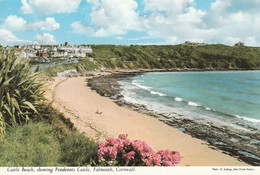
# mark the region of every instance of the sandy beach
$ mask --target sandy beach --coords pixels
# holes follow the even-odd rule
[[[46,96],[53,104],[56,107],[68,117],[73,122],[80,132],[84,132],[88,136],[96,139],[103,140],[108,136],[115,137],[122,133],[128,134],[128,137],[132,140],[138,139],[146,142],[156,151],[162,149],[169,149],[173,151],[175,150],[180,152],[182,160],[178,166],[247,166],[249,165],[236,159],[217,150],[211,149],[206,142],[200,140],[192,137],[174,128],[169,126],[155,118],[136,112],[124,107],[121,107],[114,103],[111,99],[101,96],[87,86],[86,77],[78,77],[72,78],[58,77],[49,87]]]

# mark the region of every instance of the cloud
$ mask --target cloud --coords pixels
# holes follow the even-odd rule
[[[86,35],[93,34],[94,32],[94,30],[90,27],[86,27],[88,26],[83,25],[81,21],[76,21],[71,24],[71,25],[73,32],[80,34],[84,34]]]
[[[256,40],[256,37],[255,37],[250,36],[246,38],[245,41],[246,45],[251,46],[259,46],[260,43]]]
[[[246,1],[240,0],[217,0],[211,4],[210,10],[204,11],[197,9],[193,6],[194,1],[184,0],[176,1],[178,0],[166,0],[162,1],[150,0],[144,0],[145,10],[150,12],[146,17],[146,26],[147,33],[151,36],[158,37],[164,39],[166,44],[170,40],[176,43],[181,43],[187,40],[197,42],[218,43],[222,43],[230,45],[234,45],[236,42],[241,41],[253,46],[257,45],[260,38],[260,13],[258,9],[260,8],[260,0],[250,0]],[[174,41],[170,39],[174,37]],[[177,6],[179,10],[176,10]]]
[[[0,44],[5,46],[8,45],[18,45],[31,44],[34,42],[26,40],[21,40],[19,39],[11,32],[9,30],[3,29],[0,28]]]
[[[0,27],[0,43],[6,43],[4,42],[9,41],[16,40],[17,39],[15,35],[9,31],[4,29],[1,29]]]
[[[34,29],[46,30],[51,31],[56,30],[60,28],[60,24],[56,22],[54,18],[48,17],[43,21],[36,21],[28,25],[28,28],[31,29],[36,30]]]
[[[41,35],[40,34],[36,35],[35,40],[36,41],[40,44],[48,45],[52,45],[57,44],[57,42],[54,37],[53,35],[46,33],[45,33]]]
[[[5,20],[3,25],[2,26],[2,27],[12,31],[23,31],[25,30],[27,25],[27,21],[22,18],[20,18],[15,15],[12,15],[8,16]]]
[[[240,41],[245,42],[246,45],[256,45],[260,38],[260,33],[258,32],[260,29],[260,14],[259,10],[255,10],[260,8],[260,2],[257,0],[250,0],[246,1],[238,0],[216,0],[216,2],[212,3],[211,8],[203,18],[200,28],[203,29],[208,29],[215,30],[217,33],[210,38],[203,37],[208,41],[212,41],[215,40],[215,42],[222,43],[230,45],[234,45],[236,42]]]
[[[134,0],[103,0],[99,1],[93,0],[87,0],[88,3],[92,4],[92,10],[90,14],[91,20],[91,24],[83,25],[81,21],[77,21],[72,24],[73,31],[77,33],[81,33],[90,34],[89,31],[93,35],[97,37],[103,37],[115,35],[119,35],[126,34],[130,30],[141,30],[141,18],[137,12],[135,11],[138,6],[137,2]]]
[[[45,20],[41,21],[37,21],[30,23],[27,22],[27,21],[20,17],[18,17],[15,15],[10,15],[5,19],[4,24],[0,27],[7,29],[11,31],[26,31],[37,30],[37,29],[50,31],[59,29],[60,28],[60,24],[56,22],[54,18],[47,17]]]
[[[159,0],[161,1],[155,0],[143,0],[143,2],[145,6],[145,10],[148,11],[164,11],[170,14],[174,14],[183,12],[184,10],[194,2],[194,0]]]
[[[123,38],[119,36],[118,36],[114,38],[118,40],[123,40]]]
[[[81,0],[21,0],[22,6],[20,9],[22,13],[27,14],[32,14],[44,15],[60,13],[68,13],[75,12],[80,4],[81,2]]]

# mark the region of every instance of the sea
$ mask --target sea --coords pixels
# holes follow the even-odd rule
[[[120,81],[122,90],[123,100],[129,103],[145,106],[147,110],[160,114],[159,118],[169,124],[180,123],[176,127],[182,131],[187,132],[194,136],[205,140],[229,154],[247,162],[253,165],[260,165],[260,71],[204,71],[202,72],[151,72],[145,73],[132,77],[128,77]]]

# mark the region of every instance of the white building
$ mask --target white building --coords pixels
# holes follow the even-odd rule
[[[87,46],[76,46],[70,45],[66,44],[68,45],[60,45],[57,47],[57,51],[61,53],[61,55],[70,57],[86,57],[86,53],[93,53],[92,48]]]

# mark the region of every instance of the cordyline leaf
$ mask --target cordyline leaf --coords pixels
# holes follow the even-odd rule
[[[9,114],[11,117],[12,115],[11,110],[9,106],[6,104],[4,104],[4,107]]]
[[[6,94],[6,95],[8,102],[9,106],[11,104],[10,95],[8,91]]]
[[[29,102],[30,101],[25,101],[24,104],[25,104],[31,108],[32,110],[38,114],[38,112],[34,106],[34,105]]]
[[[38,113],[34,105],[37,105],[39,101],[44,100],[42,96],[42,90],[41,81],[39,81],[38,72],[37,74],[33,73],[30,69],[30,65],[22,60],[22,57],[14,55],[14,51],[10,51],[4,52],[6,53],[0,51],[0,117],[0,121],[2,120],[5,122],[5,126],[13,126],[18,124],[22,124],[26,119],[26,118],[33,117],[35,113],[39,114]],[[0,129],[2,129],[1,124],[0,122]]]
[[[20,112],[20,108],[18,103],[16,99],[14,98],[12,98],[12,103],[16,109]]]
[[[16,77],[13,77],[9,79],[2,84],[1,88],[5,88],[4,87],[8,86],[10,81]],[[1,89],[1,90],[2,90],[3,89]]]
[[[17,89],[15,89],[15,93],[17,94],[17,97],[21,98],[21,95],[19,90]]]

